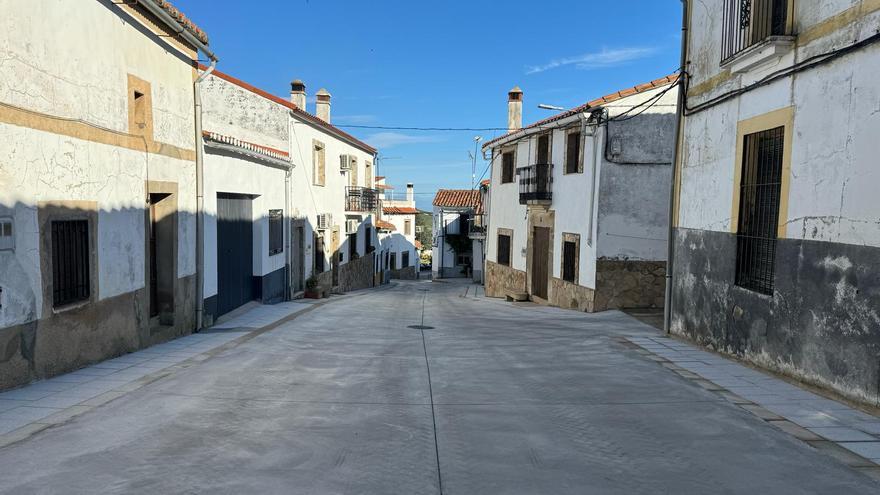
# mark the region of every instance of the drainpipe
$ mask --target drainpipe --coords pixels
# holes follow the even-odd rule
[[[291,167],[285,171],[285,214],[287,219],[285,222],[286,227],[285,238],[285,251],[286,273],[287,282],[285,290],[285,295],[284,300],[289,301],[292,297],[292,284],[293,280],[292,273],[292,264],[291,241],[292,234],[291,211],[290,195]]]
[[[195,127],[196,161],[197,213],[196,251],[197,273],[196,302],[196,331],[200,330],[203,326],[204,298],[203,294],[204,276],[204,258],[203,254],[204,242],[203,236],[204,230],[204,214],[203,207],[204,185],[204,152],[202,144],[202,116],[201,83],[215,70],[218,59],[208,46],[187,30],[163,8],[156,4],[154,0],[135,0],[141,5],[164,23],[178,36],[182,38],[210,59],[210,66],[194,81],[194,105]]]
[[[687,77],[686,68],[688,57],[688,13],[689,5],[687,0],[682,0],[682,14],[681,53],[679,79],[679,90],[677,106],[677,116],[674,143],[674,154],[672,164],[668,213],[667,254],[665,280],[664,319],[664,332],[667,334],[671,333],[671,314],[673,301],[672,292],[672,286],[674,258],[674,215],[676,188],[676,181],[678,166],[682,153],[680,141],[682,132],[684,113],[684,108],[686,101],[686,89],[685,78]]]
[[[588,221],[587,246],[593,247],[593,242],[594,218],[595,214],[597,161],[598,131],[599,125],[592,125],[589,134],[586,133],[588,125],[588,117],[583,113],[579,114],[582,124],[582,135],[592,137],[591,158],[591,181],[589,198],[590,204]]]

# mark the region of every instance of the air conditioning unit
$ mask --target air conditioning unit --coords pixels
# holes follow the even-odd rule
[[[340,155],[340,171],[345,172],[352,170],[352,165],[355,157],[351,155]]]
[[[357,233],[360,222],[358,220],[354,219],[350,219],[346,221],[346,234],[353,234]]]
[[[327,230],[331,229],[332,225],[332,216],[328,212],[324,214],[319,214],[317,218],[317,230]]]

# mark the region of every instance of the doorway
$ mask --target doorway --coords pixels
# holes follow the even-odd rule
[[[550,234],[550,228],[546,227],[533,227],[532,252],[532,273],[531,277],[532,285],[532,295],[545,300],[548,298],[549,266]]]
[[[222,193],[217,193],[217,280],[218,298],[217,315],[222,315],[256,298],[253,276],[253,235],[252,198],[246,195]]]
[[[176,223],[176,204],[171,193],[149,193],[148,226],[148,258],[149,314],[152,326],[169,326],[174,324],[174,306]]]

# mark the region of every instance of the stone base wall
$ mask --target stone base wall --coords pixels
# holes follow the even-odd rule
[[[526,292],[526,272],[492,262],[487,260],[486,265],[485,294],[489,297],[505,297],[508,291],[522,292]]]
[[[773,295],[761,294],[735,285],[737,239],[732,233],[678,228],[675,234],[675,257],[673,284],[672,332],[719,352],[726,353],[806,382],[833,390],[851,399],[875,405],[880,399],[880,285],[880,248],[876,247],[797,239],[778,239],[776,247]]]
[[[175,289],[174,325],[151,327],[147,293],[144,289],[89,303],[60,312],[51,311],[40,320],[0,329],[0,390],[16,387],[37,379],[45,379],[178,337],[192,333],[195,326],[195,275],[177,279]]]
[[[373,287],[375,269],[374,256],[368,255],[348,262],[339,266],[338,289],[343,292]]]
[[[662,261],[649,261],[615,260],[600,259],[597,263],[596,278],[596,287],[593,311],[601,311],[613,309],[638,308],[662,308],[664,304],[665,284],[665,271],[666,263]]]
[[[556,278],[551,278],[549,290],[549,304],[560,308],[577,310],[585,312],[594,312],[594,301],[595,293],[593,289],[585,287]]]
[[[416,267],[411,266],[395,270],[390,270],[390,279],[410,280],[414,280],[418,279],[418,272]]]

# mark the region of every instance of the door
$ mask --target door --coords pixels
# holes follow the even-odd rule
[[[550,229],[546,227],[533,227],[532,255],[532,293],[533,295],[546,300],[548,296],[549,266]]]
[[[305,234],[304,227],[301,220],[296,220],[294,226],[292,244],[293,248],[292,263],[293,290],[296,292],[304,290],[305,266]]]
[[[218,316],[226,313],[250,301],[255,298],[253,275],[253,231],[252,200],[249,196],[223,193],[217,193],[217,252]]]

